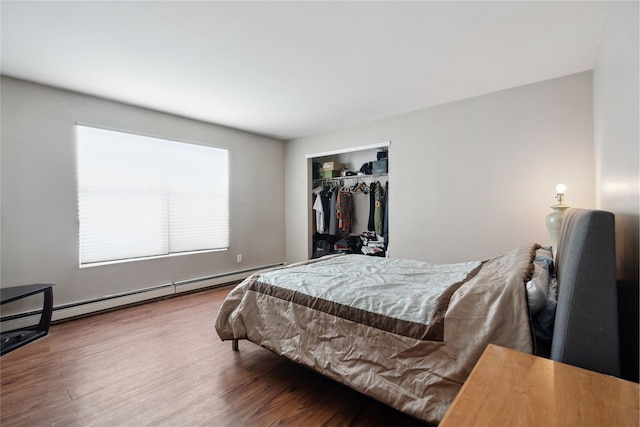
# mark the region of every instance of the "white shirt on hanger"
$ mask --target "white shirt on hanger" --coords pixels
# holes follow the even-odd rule
[[[326,234],[324,216],[324,211],[322,201],[320,195],[317,195],[313,206],[316,216],[316,228],[318,233],[322,234]]]

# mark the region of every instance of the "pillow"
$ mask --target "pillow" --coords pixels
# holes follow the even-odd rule
[[[557,303],[555,299],[547,299],[543,308],[532,320],[533,322],[533,328],[537,346],[543,343],[550,344],[552,339],[555,317],[555,312]]]
[[[546,303],[547,297],[543,290],[539,285],[537,281],[531,280],[526,283],[527,298],[530,314],[533,315],[537,314],[543,308]]]
[[[554,270],[554,265],[552,247],[550,246],[540,246],[536,251],[536,255],[534,261],[546,263],[550,276],[553,276]]]
[[[547,297],[552,300],[557,301],[557,280],[554,276],[550,281]]]
[[[549,286],[553,268],[553,264],[552,253],[549,247],[541,247],[536,250],[536,255],[533,262],[534,267],[534,271],[531,278],[526,284],[527,298],[530,313],[531,317],[541,311],[546,306],[549,293]]]

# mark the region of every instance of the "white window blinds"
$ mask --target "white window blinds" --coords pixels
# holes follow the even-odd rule
[[[228,248],[229,241],[228,150],[82,126],[77,126],[77,152],[78,200],[80,231],[80,265],[86,264],[167,255],[177,253]]]

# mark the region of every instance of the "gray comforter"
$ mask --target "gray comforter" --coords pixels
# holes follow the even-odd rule
[[[491,343],[530,353],[533,348],[524,285],[530,275],[535,245],[527,245],[487,261],[440,265],[408,260],[400,260],[352,255],[323,258],[254,274],[231,291],[218,314],[215,328],[222,339],[247,339],[418,418],[435,423],[441,419],[487,344]]]

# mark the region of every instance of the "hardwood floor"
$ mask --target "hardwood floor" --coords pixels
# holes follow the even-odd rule
[[[221,342],[214,329],[215,316],[230,286],[177,297],[53,325],[48,336],[7,354],[0,359],[0,423],[3,427],[26,426],[278,426],[425,426],[417,420],[246,341],[240,341],[240,352],[232,352],[230,342]]]

